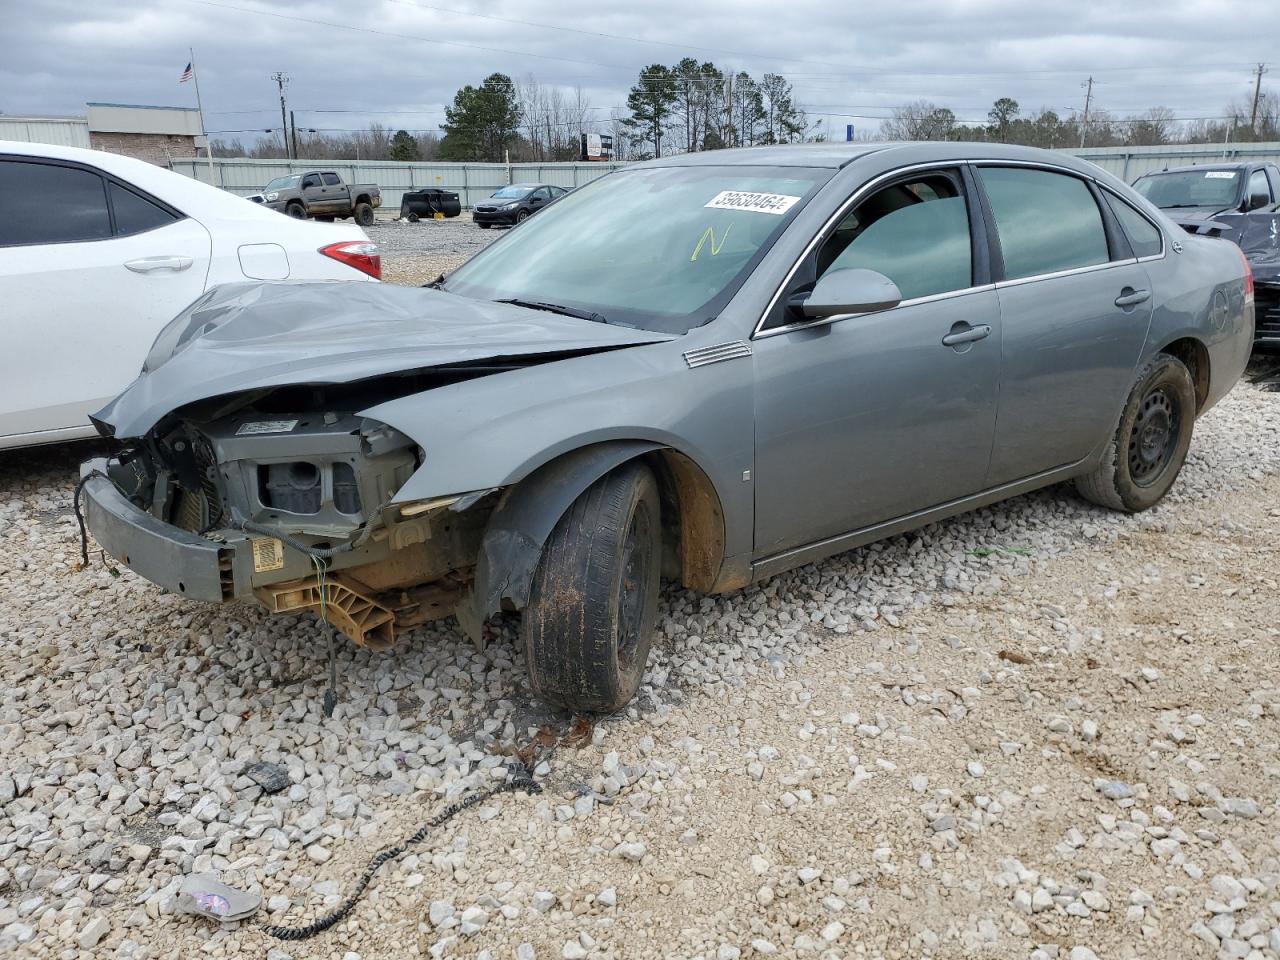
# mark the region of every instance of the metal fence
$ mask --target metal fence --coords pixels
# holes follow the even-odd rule
[[[213,184],[241,195],[256,193],[272,178],[314,169],[336,170],[349,183],[373,182],[382,189],[382,215],[397,216],[403,192],[426,187],[438,187],[457,192],[464,207],[472,207],[499,188],[513,182],[543,182],[572,189],[626,164],[611,162],[517,163],[443,163],[431,162],[214,159]],[[1175,144],[1147,147],[1070,148],[1063,151],[1087,159],[1129,183],[1146,172],[1180,165],[1256,159],[1280,163],[1280,142],[1224,144]],[[210,172],[205,159],[171,159],[170,166],[178,172],[209,183]]]
[[[458,193],[463,207],[470,207],[488,197],[500,187],[516,182],[539,182],[570,188],[582,185],[624,165],[620,163],[591,162],[535,163],[449,163],[382,161],[343,161],[214,159],[213,184],[243,196],[259,192],[268,181],[276,177],[317,169],[337,171],[347,183],[376,183],[382,191],[382,212],[398,215],[402,193],[416,189],[438,187]],[[170,165],[173,170],[207,183],[211,174],[206,159],[172,159]]]
[[[1280,142],[1247,142],[1221,144],[1174,144],[1140,147],[1116,147],[1069,149],[1065,151],[1094,163],[1121,179],[1129,183],[1143,174],[1171,167],[1194,164],[1211,164],[1217,162],[1260,160],[1280,163]]]

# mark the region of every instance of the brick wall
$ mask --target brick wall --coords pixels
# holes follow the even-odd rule
[[[194,137],[178,135],[98,132],[90,131],[90,144],[93,149],[134,157],[161,166],[168,166],[169,158],[191,158],[197,155]]]

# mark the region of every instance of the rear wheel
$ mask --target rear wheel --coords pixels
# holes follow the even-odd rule
[[[353,212],[354,218],[356,223],[363,227],[371,226],[374,222],[374,212],[372,206],[366,202],[358,202],[355,206]]]
[[[1139,375],[1121,416],[1116,432],[1106,450],[1101,464],[1093,473],[1076,479],[1077,491],[1088,500],[1113,509],[1134,512],[1145,510],[1159,502],[1173,485],[1185,460],[1191,441],[1196,410],[1195,388],[1190,372],[1182,362],[1172,356],[1161,354],[1155,357]]]
[[[640,463],[626,464],[596,482],[575,501],[548,539],[532,584],[529,604],[523,614],[521,632],[531,684],[536,695],[547,703],[576,712],[617,712],[636,694],[647,661],[657,612],[661,551],[660,506],[657,483],[648,467]]]
[[[296,219],[307,219],[307,212],[302,204],[296,202],[288,204],[286,211],[287,215]]]

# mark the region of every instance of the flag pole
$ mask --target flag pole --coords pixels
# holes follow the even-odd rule
[[[212,143],[205,125],[198,78],[198,72],[195,65],[193,49],[189,48],[190,61],[192,68],[192,78],[194,82],[201,128],[206,140],[206,155],[208,167],[210,185],[216,187],[212,151]]]

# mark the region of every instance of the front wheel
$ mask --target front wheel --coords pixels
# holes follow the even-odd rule
[[[287,206],[286,211],[287,215],[296,219],[307,219],[307,211],[301,203],[292,203]]]
[[[523,614],[521,633],[533,693],[550,705],[578,712],[611,713],[627,705],[638,689],[648,657],[657,611],[661,549],[660,504],[657,484],[648,466],[631,462],[604,476],[578,497],[548,539],[533,580],[529,603]]]
[[[532,214],[527,210],[519,210],[515,219],[515,224],[518,224],[526,220]]]
[[[374,212],[372,206],[368,203],[364,202],[360,202],[355,205],[353,212],[354,218],[356,223],[363,227],[371,226],[374,222]]]
[[[1161,354],[1155,357],[1139,375],[1123,411],[1115,434],[1108,445],[1101,464],[1093,473],[1076,479],[1077,490],[1085,498],[1102,506],[1127,512],[1139,512],[1153,506],[1162,499],[1175,482],[1189,450],[1196,411],[1196,398],[1193,380],[1186,366],[1171,355]]]

